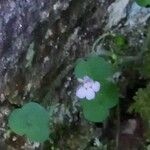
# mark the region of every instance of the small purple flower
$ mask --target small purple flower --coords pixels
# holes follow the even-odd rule
[[[100,83],[97,81],[93,81],[90,77],[86,76],[82,79],[78,79],[78,80],[81,84],[77,87],[76,94],[77,97],[81,99],[86,98],[87,100],[91,100],[95,98],[95,93],[99,91],[100,89]]]

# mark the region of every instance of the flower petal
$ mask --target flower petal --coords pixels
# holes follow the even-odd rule
[[[92,82],[93,81],[90,77],[86,76],[85,75],[83,79],[85,84],[87,82]]]
[[[86,90],[86,96],[87,100],[91,100],[95,98],[95,92],[90,88]]]
[[[88,89],[88,88],[92,88],[93,82],[87,82],[83,84],[84,87]]]
[[[77,89],[76,94],[77,97],[82,99],[85,98],[86,94],[86,89],[83,87],[81,86]]]
[[[94,92],[98,92],[100,89],[100,83],[97,81],[95,81],[92,85],[92,90],[93,88]]]

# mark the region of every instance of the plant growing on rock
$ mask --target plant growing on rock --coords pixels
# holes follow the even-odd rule
[[[76,95],[79,99],[80,97],[80,103],[83,110],[84,117],[88,120],[94,122],[102,122],[108,117],[110,108],[114,107],[118,102],[119,96],[117,85],[112,82],[112,79],[114,72],[113,66],[102,58],[102,57],[95,56],[93,57],[89,57],[85,59],[79,59],[77,62],[74,72],[80,83],[78,87],[77,86]]]
[[[8,122],[8,125],[11,129],[13,131],[17,134],[22,136],[23,135],[27,136],[31,141],[43,142],[49,138],[49,132],[50,134],[49,125],[49,114],[42,106],[37,103],[33,102],[31,102],[26,104],[21,108],[17,109],[16,109],[10,114]]]

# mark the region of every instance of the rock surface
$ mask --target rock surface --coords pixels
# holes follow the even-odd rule
[[[26,0],[20,1],[7,0],[0,2],[0,70],[0,86],[1,102],[10,94],[10,88],[12,92],[18,94],[20,88],[20,91],[27,89],[27,87],[31,85],[30,81],[35,84],[34,87],[40,87],[43,79],[48,73],[48,76],[56,76],[57,69],[59,70],[63,70],[63,66],[66,66],[65,63],[70,63],[71,60],[82,55],[89,49],[88,47],[89,39],[92,41],[93,34],[95,36],[94,31],[98,30],[97,34],[100,33],[100,29],[103,23],[102,19],[104,18],[103,11],[107,8],[108,3],[106,1],[105,7],[101,7],[103,3],[97,1],[85,0],[81,2],[74,0],[65,0],[61,1],[55,0]]]
[[[56,104],[57,106],[56,117],[54,119],[56,136],[56,140],[59,147],[66,149],[86,149],[87,143],[94,137],[99,137],[101,133],[101,129],[99,128],[93,129],[93,125],[87,123],[87,122],[79,120],[78,107],[71,98],[75,99],[72,91],[74,87],[73,69],[74,63],[77,58],[86,56],[91,52],[91,48],[96,39],[109,31],[118,33],[127,36],[130,42],[135,44],[138,48],[140,44],[139,40],[143,34],[146,23],[150,16],[150,9],[146,8],[141,8],[131,1],[127,0],[56,0],[1,0],[0,3],[0,103],[3,107],[0,107],[0,124],[1,128],[0,133],[1,137],[0,142],[0,146],[8,147],[7,144],[11,147],[17,146],[18,150],[24,143],[25,149],[34,149],[32,143],[28,143],[21,137],[16,137],[16,135],[11,135],[7,138],[8,134],[4,132],[7,127],[7,118],[11,109],[19,106],[29,100],[37,101],[46,106],[52,104]],[[7,146],[4,143],[6,137]],[[67,133],[64,136],[64,129]],[[65,136],[65,141],[61,138]],[[93,133],[98,129],[99,132]],[[16,140],[13,141],[14,136]]]

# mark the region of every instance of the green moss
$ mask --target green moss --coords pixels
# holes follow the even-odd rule
[[[150,99],[149,101],[150,95],[150,85],[147,86],[147,87],[143,89],[139,89],[134,97],[135,102],[133,103],[129,109],[130,112],[134,112],[139,113],[144,120],[150,120],[150,114],[149,116],[150,112]]]
[[[144,130],[144,137],[146,138],[150,138],[150,83],[147,87],[142,89],[142,88],[139,89],[134,97],[135,102],[130,106],[129,111],[131,113],[137,113],[142,117],[144,124],[143,124],[145,132]]]

